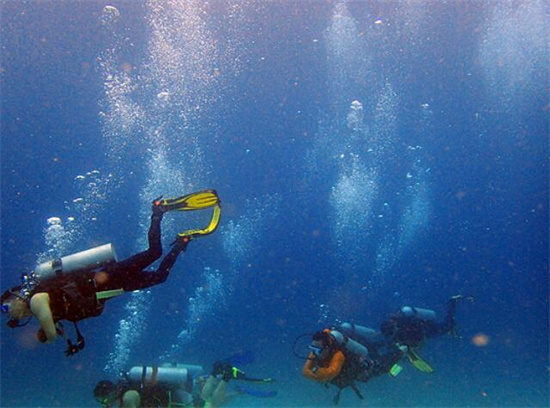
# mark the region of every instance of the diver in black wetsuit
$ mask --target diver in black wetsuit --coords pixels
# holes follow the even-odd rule
[[[160,258],[162,254],[161,233],[161,223],[164,213],[160,207],[153,205],[153,213],[151,217],[151,222],[148,234],[148,249],[133,256],[125,260],[111,264],[107,266],[96,274],[96,287],[98,291],[114,290],[120,288],[127,292],[147,288],[165,282],[180,253],[185,251],[191,238],[189,237],[178,237],[169,253],[164,257],[156,271],[149,271],[145,269]]]
[[[75,323],[86,318],[100,315],[107,299],[125,292],[147,288],[165,282],[180,253],[186,250],[189,241],[197,237],[212,233],[217,227],[220,216],[220,209],[218,196],[214,190],[206,190],[174,199],[154,200],[152,209],[151,223],[148,234],[148,249],[120,262],[109,263],[100,268],[89,269],[63,274],[62,269],[51,278],[42,282],[37,277],[31,288],[22,285],[6,291],[1,298],[2,312],[10,316],[9,327],[13,328],[26,324],[34,314],[38,319],[42,328],[37,333],[39,341],[52,343],[58,335],[65,337],[69,346],[65,354],[71,355],[84,348],[84,340]],[[161,231],[161,221],[165,212],[175,210],[198,210],[208,207],[214,207],[213,217],[208,227],[201,230],[191,230],[178,234],[172,248],[162,261],[157,271],[149,271],[145,269],[162,256]],[[68,338],[60,323],[61,319],[74,322],[78,341],[74,345]],[[20,320],[28,318],[27,322],[21,324]]]
[[[386,321],[382,323],[380,331],[385,337],[393,342],[410,347],[418,347],[428,338],[436,337],[448,333],[455,335],[455,314],[457,302],[462,299],[469,301],[473,301],[472,296],[465,296],[457,295],[450,298],[447,304],[447,312],[444,321],[437,321],[433,311],[426,309],[416,308],[408,306],[402,308],[394,314]]]

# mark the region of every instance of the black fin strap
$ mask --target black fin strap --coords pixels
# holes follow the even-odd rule
[[[363,400],[364,398],[359,389],[355,383],[356,382],[353,382],[349,385],[356,394],[359,399]]]
[[[73,322],[74,327],[77,335],[76,344],[73,344],[68,336],[66,338],[67,343],[68,347],[65,351],[65,356],[69,357],[75,354],[84,349],[85,345],[84,337],[82,335],[76,323],[77,322]]]
[[[141,380],[140,387],[142,390],[145,386],[146,384],[146,373],[147,367],[144,365],[142,368]]]
[[[338,405],[340,398],[340,396],[342,389],[339,389],[333,400],[334,404],[334,405]]]

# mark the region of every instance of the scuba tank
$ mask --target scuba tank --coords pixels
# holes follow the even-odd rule
[[[417,318],[421,320],[430,321],[436,321],[436,313],[432,310],[413,307],[405,306],[400,309],[401,316],[412,318]]]
[[[344,322],[339,326],[346,335],[354,339],[367,341],[371,340],[378,335],[378,332],[371,328],[350,323]]]
[[[330,330],[330,333],[338,344],[343,348],[353,354],[357,356],[364,357],[368,357],[369,353],[366,347],[354,340],[344,335],[340,332],[335,330]]]
[[[55,277],[81,271],[94,269],[117,261],[116,253],[112,244],[106,244],[100,246],[43,263],[37,266],[34,272],[34,276],[38,281],[43,282],[51,279]]]
[[[185,364],[175,363],[164,363],[159,367],[168,368],[176,368],[180,369],[182,368],[187,369],[191,377],[195,378],[203,374],[203,367],[200,365]]]
[[[192,390],[193,379],[202,373],[202,366],[194,365],[178,365],[176,366],[163,366],[159,367],[143,366],[133,366],[126,374],[126,378],[133,382],[138,382],[145,385],[161,384],[171,386],[184,388]]]

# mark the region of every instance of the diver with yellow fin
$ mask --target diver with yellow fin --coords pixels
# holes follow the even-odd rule
[[[433,367],[420,356],[418,351],[427,339],[448,333],[456,335],[455,324],[455,315],[457,303],[462,300],[473,302],[473,297],[469,296],[456,295],[449,298],[446,317],[438,322],[436,314],[433,310],[408,306],[404,306],[381,324],[380,332],[368,327],[345,322],[337,326],[315,332],[311,338],[310,350],[302,369],[303,376],[310,380],[322,383],[335,385],[339,390],[334,398],[335,405],[339,402],[341,391],[349,386],[355,392],[358,398],[364,399],[357,382],[367,382],[386,373],[395,378],[404,369],[399,363],[406,356],[413,366],[420,371],[430,373],[434,371]],[[296,341],[303,337],[299,336]]]
[[[214,232],[219,224],[221,213],[220,200],[215,190],[204,190],[172,199],[155,199],[152,204],[151,224],[148,233],[148,249],[120,262],[116,260],[116,254],[112,245],[108,244],[70,255],[38,265],[33,272],[22,276],[22,284],[4,292],[0,300],[2,313],[9,317],[8,326],[14,328],[26,325],[33,316],[37,317],[41,327],[37,334],[39,341],[50,343],[54,341],[57,335],[64,337],[69,345],[65,355],[70,356],[84,348],[84,340],[76,324],[80,320],[101,315],[107,299],[125,292],[143,289],[163,283],[167,278],[180,253],[185,252],[190,241]],[[211,220],[205,228],[189,230],[178,234],[170,250],[162,260],[156,271],[146,269],[162,256],[161,229],[161,222],[165,212],[202,210],[210,208],[213,210]],[[73,322],[77,336],[77,340],[74,344],[68,337],[61,323],[62,319]]]

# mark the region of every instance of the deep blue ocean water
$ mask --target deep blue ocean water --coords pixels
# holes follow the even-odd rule
[[[549,405],[548,162],[548,5],[542,1],[457,2],[277,1],[3,1],[1,5],[1,291],[13,286],[39,262],[113,241],[120,259],[144,249],[151,200],[160,195],[173,196],[205,188],[217,189],[224,209],[218,231],[191,244],[165,284],[139,294],[126,294],[108,302],[104,314],[79,324],[88,344],[80,354],[65,359],[63,340],[47,346],[35,341],[36,321],[16,331],[1,326],[1,407],[95,407],[93,385],[135,365],[171,362],[201,364],[208,372],[212,362],[240,351],[251,351],[256,359],[245,367],[248,374],[276,378],[277,397],[265,399],[239,395],[226,406],[331,406],[335,391],[307,381],[301,375],[302,361],[293,355],[306,353],[307,340],[294,344],[296,337],[346,320],[376,328],[383,319],[402,305],[432,308],[442,315],[446,300],[456,292],[475,296],[476,303],[459,305],[457,319],[462,340],[446,337],[429,340],[422,353],[437,369],[433,374],[420,373],[407,363],[398,378],[379,377],[361,387],[366,400],[359,401],[350,389],[343,393],[340,405],[374,407],[541,407]],[[178,231],[205,223],[204,214],[176,213],[165,216],[163,241],[167,247]],[[60,217],[61,225],[51,225],[51,217]]]

